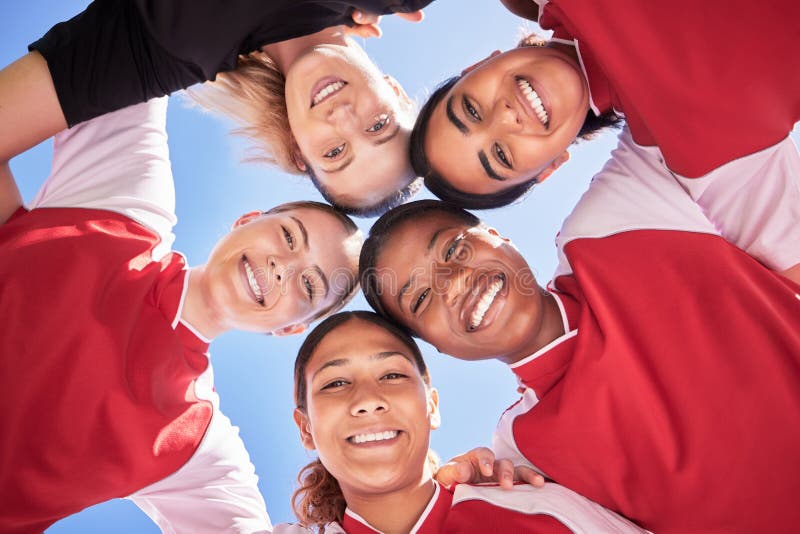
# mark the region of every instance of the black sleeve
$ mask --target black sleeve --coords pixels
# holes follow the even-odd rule
[[[69,127],[97,116],[214,78],[218,72],[234,69],[239,54],[251,52],[264,45],[309,34],[331,26],[350,23],[353,8],[376,13],[388,13],[420,9],[433,0],[353,0],[349,2],[333,0],[95,0],[85,11],[68,21],[57,24],[40,39],[30,45],[28,49],[39,51],[46,59],[61,107]]]

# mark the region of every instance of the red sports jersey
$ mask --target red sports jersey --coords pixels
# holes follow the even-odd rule
[[[550,482],[541,488],[521,484],[508,491],[492,485],[457,485],[451,490],[438,484],[430,502],[410,531],[411,534],[470,533],[493,534],[511,534],[536,532],[542,534],[560,534],[575,533],[594,534],[600,532],[607,533],[634,534],[643,532],[628,521],[592,502],[568,489]],[[329,524],[325,531],[331,534],[380,534],[380,531],[369,525],[364,519],[348,509],[341,524]],[[276,531],[282,534],[301,532],[300,528],[284,530],[279,525]]]
[[[794,0],[775,0],[757,3],[747,0],[669,1],[613,0],[536,0],[540,5],[540,26],[554,30],[554,38],[575,41],[590,88],[593,109],[600,114],[613,108],[623,113],[637,144],[660,147],[669,168],[680,175],[693,178],[701,176],[725,163],[774,145],[787,137],[800,116],[800,70],[799,39],[800,4]]]
[[[0,530],[4,533],[38,533],[57,520],[93,504],[117,497],[125,497],[175,472],[194,454],[208,426],[213,412],[212,403],[195,397],[194,382],[208,367],[207,344],[177,321],[187,272],[182,257],[174,253],[155,263],[150,251],[160,241],[156,233],[120,214],[101,210],[65,208],[42,208],[28,212],[21,208],[0,230],[0,308],[6,310],[0,345],[0,403],[5,407],[0,422]]]
[[[658,533],[791,532],[800,524],[797,496],[800,492],[800,326],[800,287],[773,273],[713,233],[664,229],[624,231],[596,238],[574,238],[563,247],[573,272],[555,278],[553,292],[562,310],[565,335],[511,367],[527,388],[522,400],[503,415],[496,439],[496,453],[507,457],[514,450],[554,480]]]

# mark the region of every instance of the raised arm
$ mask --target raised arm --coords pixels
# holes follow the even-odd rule
[[[6,164],[10,159],[54,135],[65,128],[66,124],[45,60],[40,54],[35,52],[28,54],[0,71],[0,164]]]

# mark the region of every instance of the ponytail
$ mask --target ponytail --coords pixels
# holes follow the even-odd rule
[[[324,533],[325,525],[332,522],[342,522],[346,506],[346,502],[338,482],[327,470],[317,458],[302,469],[298,475],[299,487],[292,496],[292,507],[295,515],[303,526],[310,528],[316,527],[320,533]]]

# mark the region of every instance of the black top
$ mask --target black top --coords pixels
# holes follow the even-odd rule
[[[332,26],[353,24],[351,17],[354,9],[379,14],[417,11],[434,0],[95,0],[86,10],[70,20],[57,24],[40,39],[30,45],[28,49],[39,51],[46,59],[62,110],[69,126],[109,112],[184,88],[196,83],[214,79],[217,73],[235,68],[238,55],[256,50],[264,45],[310,34]]]

